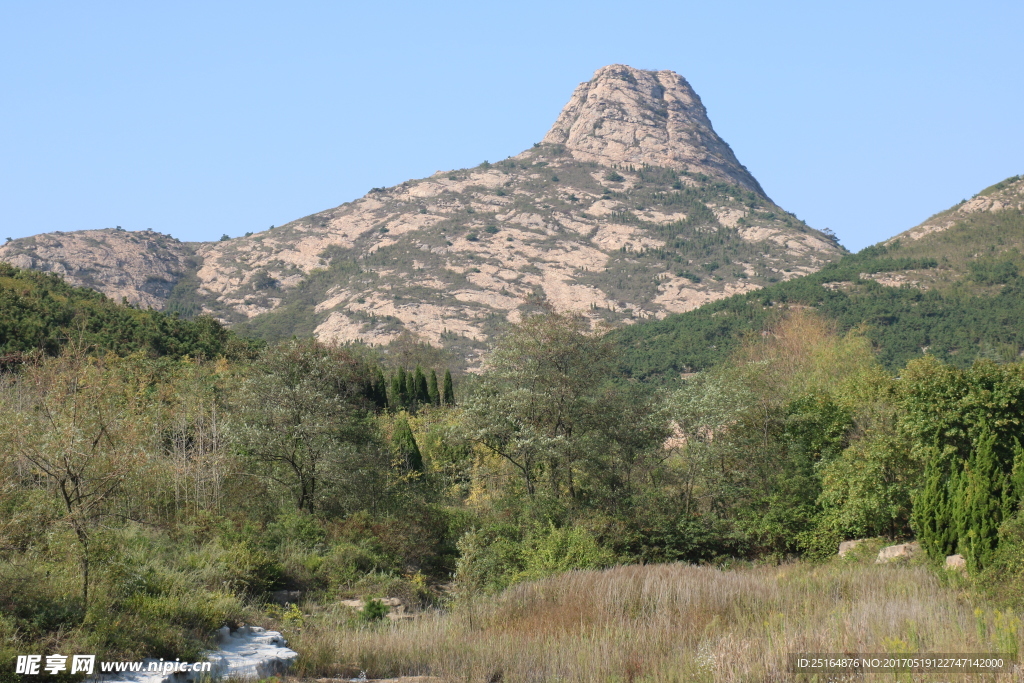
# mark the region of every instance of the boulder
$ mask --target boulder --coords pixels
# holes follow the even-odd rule
[[[945,568],[949,570],[956,570],[966,572],[966,560],[961,554],[956,554],[945,557]]]
[[[850,552],[866,539],[859,539],[857,540],[852,540],[841,542],[839,546],[838,556],[843,557]]]
[[[886,563],[896,561],[906,561],[915,556],[920,552],[920,543],[915,541],[908,543],[895,545],[882,548],[879,552],[875,563]]]

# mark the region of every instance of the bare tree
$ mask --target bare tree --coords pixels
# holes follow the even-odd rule
[[[14,408],[4,422],[4,440],[30,476],[42,482],[60,501],[63,521],[72,530],[80,549],[83,603],[88,604],[94,533],[105,517],[115,513],[116,495],[145,454],[142,444],[145,428],[137,392],[126,392],[118,374],[100,360],[88,358],[81,348],[72,348],[59,357],[26,369],[6,387],[8,395],[16,399]]]

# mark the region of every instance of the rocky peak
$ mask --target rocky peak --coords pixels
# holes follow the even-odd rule
[[[644,71],[624,65],[611,65],[599,69],[590,81],[580,84],[543,142],[564,145],[577,160],[609,165],[651,165],[704,174],[713,178],[739,185],[766,197],[758,182],[738,160],[729,146],[714,131],[701,100],[684,78],[672,71]]]

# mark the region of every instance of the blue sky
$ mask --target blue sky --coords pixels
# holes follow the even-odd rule
[[[659,2],[549,2],[344,3],[340,2],[236,3],[8,2],[0,4],[0,237],[118,226],[131,230],[153,229],[190,241],[261,230],[354,199],[372,188],[516,154],[542,138],[576,85],[606,63],[675,70],[687,78],[702,98],[716,129],[777,203],[817,228],[831,227],[851,250],[882,240],[1008,176],[1024,172],[1024,70],[1022,60],[1024,2]]]

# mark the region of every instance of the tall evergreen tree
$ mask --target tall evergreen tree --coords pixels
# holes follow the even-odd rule
[[[415,376],[413,372],[405,372],[405,389],[406,405],[412,407],[417,403],[417,389]]]
[[[415,377],[416,399],[419,404],[426,404],[430,402],[429,389],[427,380],[420,366],[417,366],[415,370]]]
[[[982,429],[976,445],[966,465],[955,512],[956,524],[960,533],[960,552],[964,554],[972,571],[977,571],[987,565],[998,543],[998,529],[1004,518],[1013,513],[1013,508],[1004,511],[1004,502],[1010,499],[1009,490],[1010,476],[1000,465],[997,449],[996,436],[986,424]]]
[[[455,400],[453,388],[452,378],[449,370],[446,370],[444,376],[442,398],[444,404],[450,406],[455,405]]]
[[[386,382],[382,369],[378,366],[375,370],[373,383],[372,398],[378,409],[383,410],[387,409],[388,405]]]
[[[439,406],[441,401],[436,371],[432,368],[428,380],[428,392],[429,400],[432,405]]]
[[[404,469],[408,472],[423,472],[423,462],[421,454],[407,419],[401,416],[396,422],[395,430],[392,437],[392,445],[400,458]]]
[[[403,368],[399,368],[397,372],[392,376],[391,385],[391,393],[390,404],[393,409],[399,409],[405,405],[405,372]]]

